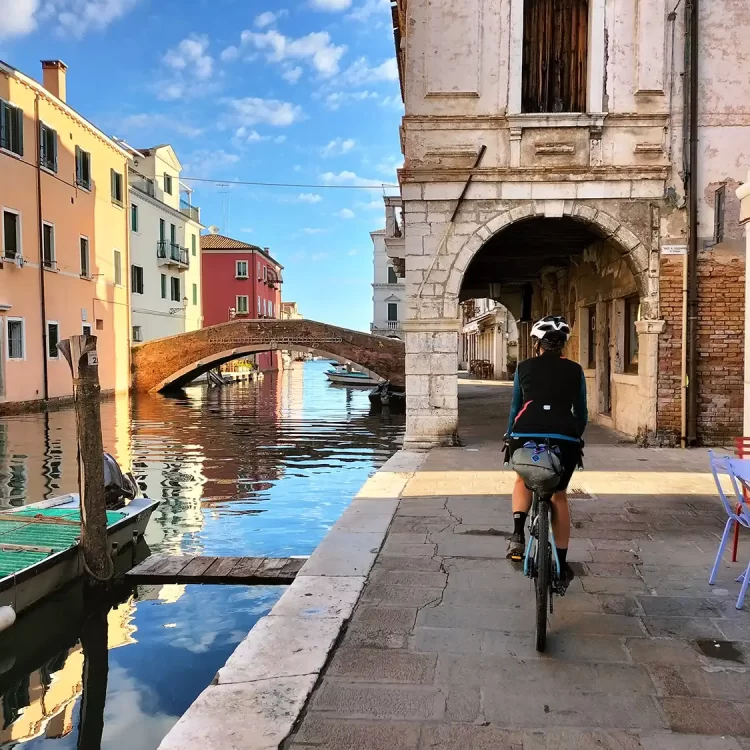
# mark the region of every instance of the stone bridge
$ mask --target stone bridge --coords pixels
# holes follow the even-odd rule
[[[143,392],[155,392],[182,387],[201,374],[226,362],[251,354],[276,350],[308,351],[333,358],[351,361],[370,373],[391,381],[394,385],[405,386],[405,355],[403,341],[349,330],[310,320],[239,320],[165,338],[149,341],[132,348],[132,389]]]

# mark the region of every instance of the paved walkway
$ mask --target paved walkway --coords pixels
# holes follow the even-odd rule
[[[487,396],[491,388],[510,397],[508,385],[461,384],[463,416],[474,410],[473,425],[461,431],[465,447],[432,451],[402,491],[398,507],[361,598],[294,731],[282,746],[289,750],[416,750],[750,750],[750,611],[735,611],[738,566],[724,565],[716,588],[706,585],[723,521],[704,453],[648,449],[618,443],[619,436],[597,429],[588,438],[585,472],[573,475],[571,503],[574,525],[570,556],[579,574],[565,599],[556,599],[545,655],[536,654],[533,641],[533,591],[528,582],[504,557],[511,522],[509,508],[512,475],[501,467],[502,396]],[[750,555],[750,539],[741,544],[742,559]]]

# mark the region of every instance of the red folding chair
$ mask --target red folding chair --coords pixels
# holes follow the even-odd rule
[[[750,438],[746,437],[738,437],[734,439],[735,447],[735,451],[738,458],[742,459],[750,457]],[[735,528],[733,544],[732,562],[736,562],[737,558],[739,538],[739,524]],[[750,496],[747,488],[743,488],[743,496],[746,505],[750,505]],[[738,503],[736,510],[738,514],[742,508],[742,505]]]

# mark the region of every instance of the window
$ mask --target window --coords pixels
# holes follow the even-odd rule
[[[269,317],[273,318],[274,316],[274,311],[273,302],[271,301],[269,301]]]
[[[7,318],[7,355],[8,359],[23,360],[25,356],[24,325],[23,319],[19,318]]]
[[[262,317],[262,306],[261,299],[257,297],[257,313],[258,317]]]
[[[394,322],[398,321],[398,303],[392,302],[388,303],[387,312],[387,320],[390,322]]]
[[[236,314],[248,314],[249,310],[248,300],[248,296],[244,295],[236,296]]]
[[[639,347],[639,339],[636,327],[636,323],[640,320],[640,299],[636,296],[625,299],[625,371],[629,373],[638,374]]]
[[[398,279],[394,267],[388,266],[388,284],[398,284]]]
[[[47,322],[47,351],[49,359],[58,359],[59,357],[58,349],[59,339],[59,324],[56,322]]]
[[[80,275],[83,277],[90,278],[90,263],[89,240],[85,237],[80,237]]]
[[[267,272],[268,270],[266,266],[263,266],[263,280],[264,282],[267,281]]]
[[[197,254],[197,240],[195,235],[191,235],[191,245],[192,255],[195,257]]]
[[[194,306],[197,306],[198,302],[198,287],[196,283],[192,284],[192,302]]]
[[[104,330],[104,323],[103,319],[96,319],[95,324],[95,325],[97,331]]]
[[[80,147],[76,146],[76,181],[77,185],[90,191],[91,188],[91,158],[90,153],[83,151]]]
[[[111,197],[113,202],[121,206],[123,205],[123,175],[117,172],[113,169],[111,169]]]
[[[143,294],[144,292],[144,281],[143,268],[132,264],[131,269],[131,279],[132,293]]]
[[[21,253],[20,215],[17,212],[7,209],[3,209],[3,256],[8,259],[13,259]]]
[[[170,195],[172,194],[172,176],[165,173],[164,176],[164,192]]]
[[[266,318],[268,315],[268,311],[267,300],[263,299],[263,314]]]
[[[0,100],[0,147],[16,154],[23,157],[23,111],[19,108],[3,100]]]
[[[181,302],[180,287],[180,279],[177,277],[170,277],[171,295],[171,300],[177,302]]]
[[[160,278],[161,298],[166,300],[167,296],[167,277],[165,274],[161,274]]]
[[[262,280],[262,266],[260,262],[258,262],[258,280]]]
[[[43,123],[39,123],[40,145],[40,164],[43,168],[57,173],[57,132],[53,129]]]
[[[45,222],[43,225],[43,264],[45,268],[51,269],[55,267],[55,252],[54,229],[53,225]]]
[[[122,269],[121,254],[119,250],[114,250],[113,256],[114,258],[114,281],[115,285],[122,285]]]
[[[236,261],[236,278],[242,278],[244,279],[248,278],[248,261]]]
[[[82,335],[91,335],[92,333],[92,329],[91,325],[87,323],[83,323],[82,326]]]
[[[138,233],[139,229],[139,213],[137,204],[131,203],[131,231]]]
[[[533,113],[586,112],[588,15],[588,0],[524,0],[523,41],[522,112]]]
[[[135,342],[143,342],[142,330],[142,326],[138,325],[132,325],[132,340]]]
[[[176,241],[176,225],[172,224],[170,224],[170,241],[173,246],[177,244]]]
[[[159,238],[161,242],[165,241],[166,237],[166,225],[165,220],[160,218],[159,221]]]
[[[722,184],[715,192],[714,219],[714,242],[718,244],[724,241],[724,223],[726,199],[726,185]]]
[[[588,307],[588,325],[587,340],[588,356],[587,365],[588,369],[596,369],[596,306],[594,305]]]

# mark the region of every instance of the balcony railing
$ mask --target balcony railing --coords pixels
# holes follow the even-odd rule
[[[389,335],[400,334],[402,330],[402,325],[401,321],[386,321],[385,323],[375,324],[371,324],[371,333],[375,335],[382,335],[387,336]]]
[[[196,222],[200,223],[200,211],[199,207],[191,205],[189,202],[182,198],[180,200],[180,209],[181,213]]]
[[[165,240],[157,241],[157,259],[166,261],[167,264],[175,264],[189,268],[190,256],[188,249]]]
[[[155,197],[155,188],[153,180],[137,173],[131,171],[130,176],[130,186],[151,197]]]

